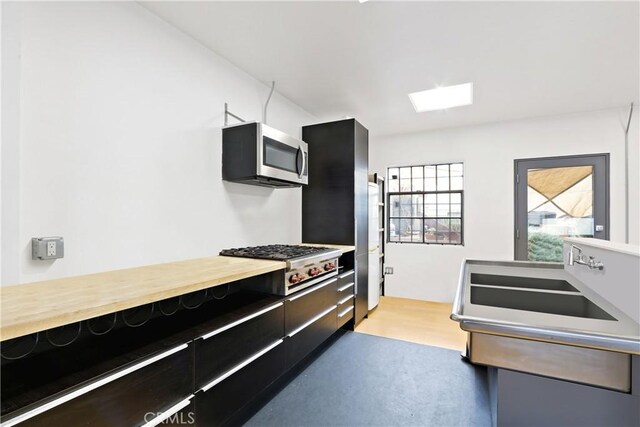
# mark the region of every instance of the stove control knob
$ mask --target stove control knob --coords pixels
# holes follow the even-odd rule
[[[305,279],[305,276],[301,274],[297,273],[295,273],[289,277],[289,282],[292,284],[296,284]]]
[[[322,273],[322,271],[321,269],[317,267],[312,267],[308,272],[309,276],[313,277],[318,275],[318,274]]]
[[[331,262],[324,264],[324,270],[326,271],[330,271],[335,269],[335,264]]]

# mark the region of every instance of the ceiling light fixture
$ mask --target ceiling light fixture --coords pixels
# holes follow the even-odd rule
[[[473,103],[473,83],[465,83],[459,85],[440,87],[433,89],[416,92],[409,94],[410,99],[416,112],[422,112],[438,110],[461,106],[470,105]]]
[[[358,3],[363,3],[369,1],[367,0],[357,0],[360,2]]]

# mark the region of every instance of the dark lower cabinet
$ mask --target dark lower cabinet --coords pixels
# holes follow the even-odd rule
[[[336,289],[338,278],[334,277],[291,296],[285,300],[286,309],[285,314],[285,335],[288,335],[307,324],[310,320],[330,307],[335,306],[335,301]]]
[[[285,341],[287,369],[293,367],[303,359],[328,338],[337,330],[336,317],[336,310],[335,307],[326,310],[323,315],[292,336],[287,337]]]
[[[60,399],[68,400],[26,420],[18,425],[25,426],[133,426],[142,425],[171,408],[191,395],[193,388],[193,346],[185,344],[173,353],[162,357],[142,367],[138,367],[156,357],[161,356],[169,352],[161,353],[99,378],[74,390],[53,398],[48,402],[42,402],[23,412],[25,415],[39,408],[44,408]],[[88,387],[94,387],[91,391],[86,391]]]
[[[337,318],[337,327],[340,328],[347,324],[350,320],[354,319],[355,289],[355,277],[354,270],[352,270],[344,273],[339,276],[336,296],[337,296],[336,302],[337,306],[336,314]]]
[[[239,321],[210,332],[195,341],[195,363],[196,389],[200,389],[208,383],[244,361],[284,336],[284,304],[281,302],[275,305],[266,308],[257,313],[251,314]]]
[[[278,378],[285,371],[285,356],[284,345],[281,343],[249,364],[206,391],[198,391],[195,396],[195,425],[205,427],[218,426],[222,424]]]
[[[2,417],[2,423],[30,426],[99,426],[189,425],[214,426],[232,423],[235,417],[251,411],[252,405],[272,392],[265,390],[280,377],[304,359],[331,336],[345,322],[353,318],[354,296],[354,274],[344,274],[326,280],[314,286],[282,299],[271,296],[247,298],[247,305],[234,303],[220,314],[199,312],[202,322],[180,331],[180,341],[173,347],[168,347],[147,357],[136,356],[132,362],[52,396],[46,401],[39,401]],[[164,336],[156,330],[162,346],[168,346],[164,339],[176,340],[175,336]]]

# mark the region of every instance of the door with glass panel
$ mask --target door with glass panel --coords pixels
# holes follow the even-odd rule
[[[562,250],[564,237],[583,237],[609,239],[609,154],[604,154],[515,160],[515,259],[546,262],[563,262]]]

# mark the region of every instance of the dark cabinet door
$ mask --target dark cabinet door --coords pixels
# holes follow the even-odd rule
[[[285,334],[289,334],[306,324],[308,321],[335,304],[336,287],[338,279],[334,277],[310,289],[301,291],[300,293],[291,295],[285,302]]]
[[[196,351],[195,364],[196,388],[200,388],[269,345],[283,337],[284,313],[284,306],[282,302],[250,315],[245,318],[210,333],[195,341]]]
[[[199,391],[195,397],[195,418],[197,426],[210,427],[221,425],[279,377],[284,372],[285,358],[284,347],[281,343],[269,351],[206,391]]]
[[[142,425],[182,402],[189,404],[188,400],[193,390],[193,362],[192,347],[185,344],[107,375],[77,389],[56,397],[49,402],[43,402],[40,407],[36,406],[27,411],[45,408],[47,403],[64,402],[23,421],[20,425],[27,426],[124,426]]]
[[[334,305],[332,308],[326,310],[321,317],[313,319],[314,321],[306,325],[303,329],[299,330],[292,336],[285,338],[287,368],[291,368],[303,359],[333,334],[337,329],[336,309]]]
[[[355,129],[354,120],[345,120],[303,127],[303,140],[308,144],[309,156],[309,184],[303,187],[302,196],[302,241],[310,243],[329,243],[349,245],[355,245],[354,181]]]
[[[355,311],[355,320],[356,324],[367,315],[368,283],[367,285],[368,253],[368,130],[353,118],[303,127],[303,140],[309,144],[309,184],[303,188],[302,219],[302,240],[311,243],[329,243],[355,245],[355,257],[360,260],[356,274],[358,284],[358,300]]]

